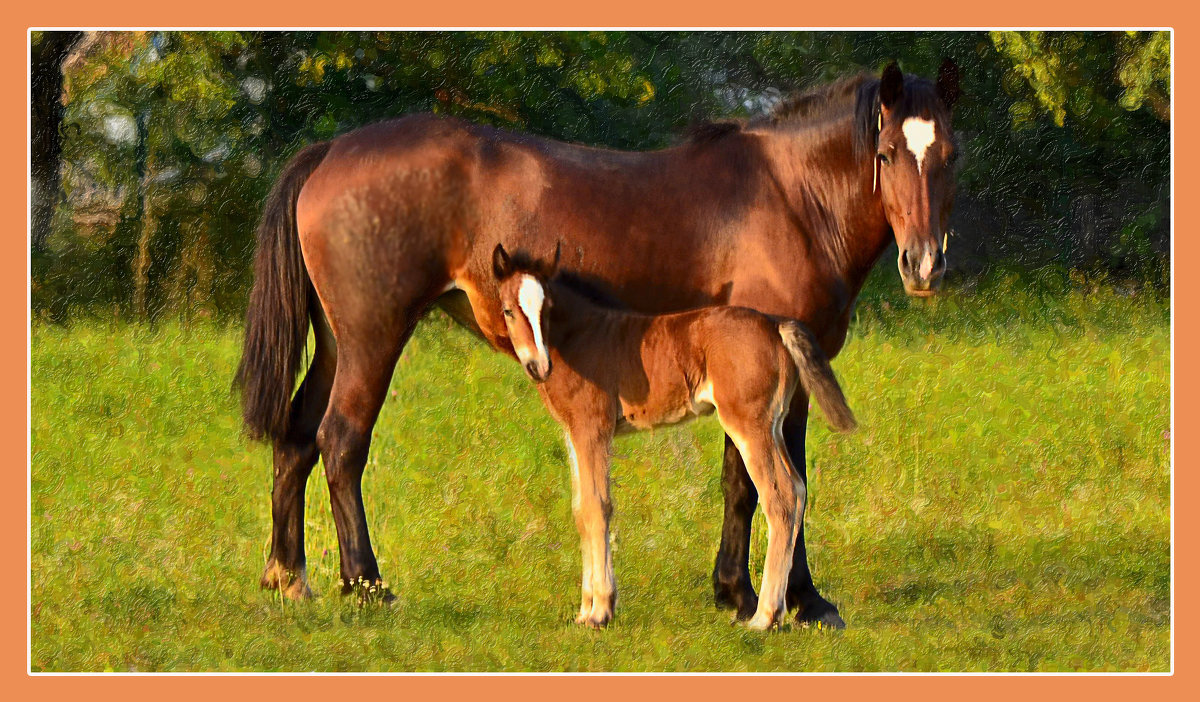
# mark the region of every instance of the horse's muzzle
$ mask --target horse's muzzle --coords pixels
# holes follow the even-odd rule
[[[935,294],[940,287],[946,268],[946,259],[936,244],[923,243],[901,250],[898,261],[898,266],[906,294],[915,297],[926,297]]]

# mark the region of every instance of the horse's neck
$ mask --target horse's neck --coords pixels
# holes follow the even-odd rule
[[[871,270],[893,238],[891,227],[886,220],[872,169],[873,161],[869,155],[856,154],[850,120],[843,123],[810,128],[801,138],[793,128],[770,128],[756,134],[761,138],[768,170],[788,208],[791,222],[818,223],[795,234],[809,238],[811,252],[822,258],[829,273],[838,277],[850,287],[852,295],[856,296]]]

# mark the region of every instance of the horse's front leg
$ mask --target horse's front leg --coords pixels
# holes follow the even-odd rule
[[[594,628],[603,628],[613,618],[616,598],[616,588],[609,534],[612,507],[609,481],[612,434],[611,430],[591,428],[570,431],[570,440],[574,455],[572,463],[573,509],[580,536],[583,565],[582,604],[576,622]]]
[[[836,607],[818,593],[809,568],[805,544],[804,513],[801,513],[787,589],[787,604],[789,608],[798,610],[795,618],[797,623],[802,625],[815,624],[836,629],[845,629],[845,624]],[[784,421],[782,429],[783,439],[791,462],[807,490],[807,479],[805,441],[808,410],[808,396],[798,389],[793,398],[791,409]]]
[[[749,619],[757,609],[758,599],[751,581],[748,564],[752,520],[758,501],[758,493],[748,473],[741,454],[731,438],[726,434],[723,469],[724,516],[721,541],[713,573],[714,598],[718,607],[735,609],[739,620]]]

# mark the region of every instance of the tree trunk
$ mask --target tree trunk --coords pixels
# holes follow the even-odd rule
[[[43,32],[42,40],[31,47],[31,178],[32,182],[31,223],[31,248],[36,251],[44,251],[52,223],[54,211],[59,199],[60,181],[59,159],[61,152],[62,91],[63,83],[62,63],[83,33],[78,31],[60,32]]]
[[[152,194],[154,187],[151,181],[150,134],[150,119],[144,110],[138,113],[136,120],[138,140],[135,155],[135,165],[137,181],[139,187],[136,214],[140,227],[136,256],[133,262],[134,289],[133,294],[133,310],[136,318],[144,322],[148,317],[149,271],[151,262],[150,247],[157,233],[158,216],[155,210]]]

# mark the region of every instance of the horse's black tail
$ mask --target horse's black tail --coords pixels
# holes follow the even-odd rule
[[[815,338],[806,326],[796,320],[779,320],[779,329],[782,339],[798,370],[801,383],[807,392],[816,400],[831,427],[840,432],[849,432],[857,428],[857,423],[830,365],[829,359],[817,343]]]
[[[253,438],[280,440],[287,430],[291,396],[302,354],[307,342],[312,287],[301,253],[295,215],[296,201],[305,182],[329,151],[328,142],[307,146],[291,160],[280,175],[266,201],[257,233],[257,246],[254,265],[254,281],[249,300],[242,357],[235,380],[242,393],[243,417],[248,434]]]

